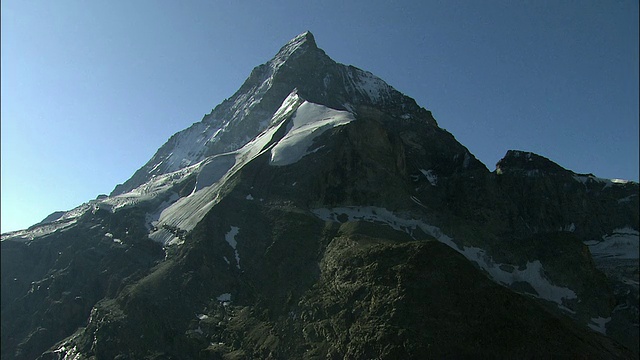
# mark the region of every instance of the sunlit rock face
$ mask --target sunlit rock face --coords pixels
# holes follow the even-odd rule
[[[200,121],[171,137],[142,168],[107,197],[96,198],[66,213],[56,213],[32,228],[2,235],[2,359],[269,359],[492,357],[633,358],[637,357],[638,291],[638,184],[577,174],[541,156],[511,149],[492,172],[437,123],[430,113],[371,73],[332,61],[318,46],[309,31],[292,39],[270,61],[255,68],[240,89]]]

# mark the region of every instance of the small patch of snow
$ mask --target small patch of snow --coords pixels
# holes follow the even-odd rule
[[[436,186],[437,185],[438,177],[436,173],[432,170],[419,169],[419,170],[425,177],[430,183],[432,186]]]
[[[590,323],[587,325],[593,330],[599,332],[605,335],[606,335],[606,324],[611,321],[612,317],[605,318],[599,317],[597,318],[592,318],[590,319]]]
[[[181,237],[175,237],[166,243],[167,246],[179,246],[184,244],[185,242],[185,240],[180,238]]]
[[[630,181],[629,180],[619,179],[613,178],[615,179],[610,179],[611,182],[617,184],[626,184]]]
[[[418,198],[414,196],[410,196],[410,199],[415,203],[420,206],[424,208],[427,208]]]
[[[463,168],[468,168],[468,167],[470,163],[471,158],[468,152],[465,152],[464,157],[463,164]]]
[[[239,231],[239,227],[232,226],[230,231],[226,234],[225,235],[225,239],[229,245],[233,248],[235,254],[236,262],[237,267],[240,268],[240,259],[239,254],[236,247],[237,243],[236,238],[235,238]]]
[[[571,232],[575,232],[575,230],[576,228],[574,223],[572,223],[559,228],[560,231]]]
[[[253,196],[250,194],[248,194],[245,199],[248,200],[254,200]]]
[[[574,180],[586,185],[586,184],[596,182],[600,183],[604,185],[603,189],[614,185],[624,185],[628,183],[628,180],[618,179],[610,179],[600,178],[589,174],[588,175],[577,174],[573,176]]]

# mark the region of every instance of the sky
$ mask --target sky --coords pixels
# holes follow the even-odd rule
[[[71,209],[102,194],[107,194],[141,167],[170,136],[196,122],[239,88],[254,67],[269,60],[288,40],[309,29],[319,45],[334,60],[370,71],[432,112],[441,127],[449,131],[491,170],[510,148],[538,153],[575,172],[638,181],[639,174],[638,0],[511,0],[333,1],[188,1],[140,0],[135,1],[5,0],[1,1],[1,232],[13,231],[33,225],[54,211]]]

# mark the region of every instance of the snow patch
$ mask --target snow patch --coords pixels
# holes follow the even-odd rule
[[[629,180],[619,179],[613,178],[615,179],[610,179],[611,182],[617,184],[626,184],[630,181]]]
[[[584,242],[588,247],[594,259],[639,259],[640,243],[640,233],[636,230],[630,227],[626,227],[613,230],[612,234],[604,235],[601,240],[593,240]]]
[[[196,185],[194,192],[196,192],[217,182],[232,168],[236,161],[234,153],[226,153],[224,154],[220,154],[206,160],[200,165],[199,172],[197,176]]]
[[[605,318],[599,317],[597,318],[592,318],[590,319],[590,323],[587,325],[593,330],[599,332],[605,335],[606,335],[606,324],[611,321],[612,317]]]
[[[571,223],[571,224],[560,227],[559,231],[571,232],[575,232],[576,227],[574,223]]]
[[[335,110],[324,106],[304,101],[297,109],[291,120],[293,125],[284,137],[272,148],[270,164],[277,166],[282,166],[291,164],[296,162],[309,153],[309,148],[312,144],[313,140],[324,132],[334,127],[346,124],[354,120],[353,114],[346,111]]]
[[[596,182],[604,185],[603,189],[614,185],[625,185],[631,181],[620,179],[609,179],[601,178],[594,176],[590,174],[586,175],[581,174],[577,174],[573,176],[574,180],[575,180],[585,185]]]
[[[355,68],[349,68],[347,75],[350,83],[354,90],[370,100],[374,104],[379,104],[384,103],[384,100],[390,97],[391,92],[393,89],[381,79],[371,73],[370,72]]]
[[[180,198],[179,194],[174,192],[171,195],[168,200],[163,201],[156,209],[155,211],[145,214],[145,225],[148,231],[157,231],[157,224],[161,214],[164,210]]]
[[[239,231],[239,227],[232,226],[230,231],[229,232],[225,234],[225,239],[229,245],[233,248],[235,255],[236,261],[236,265],[239,269],[240,267],[240,259],[239,254],[236,247],[237,246],[237,242],[235,238]]]
[[[95,204],[95,207],[113,212],[125,207],[135,205],[141,202],[153,200],[166,193],[174,186],[184,181],[191,174],[198,171],[202,162],[170,173],[154,176],[149,181],[126,193],[111,197]]]
[[[77,345],[72,348],[68,348],[66,343],[57,349],[53,351],[55,352],[53,353],[58,353],[60,355],[57,355],[59,359],[64,360],[79,360],[83,357],[77,349]]]
[[[183,245],[185,242],[185,240],[179,237],[174,237],[166,243],[166,245],[171,246],[176,246]]]
[[[470,163],[471,158],[468,152],[465,152],[463,162],[463,168],[468,168],[468,167]]]
[[[420,169],[420,171],[431,184],[432,186],[436,186],[437,184],[438,178],[436,173],[432,170],[430,170]]]
[[[157,223],[170,226],[186,232],[191,231],[213,206],[220,201],[220,186],[246,164],[269,149],[268,145],[277,131],[281,128],[285,119],[279,119],[272,121],[275,125],[269,128],[255,138],[240,149],[234,152],[225,154],[225,156],[232,156],[235,158],[234,163],[228,171],[222,175],[222,177],[208,186],[202,187],[190,195],[186,197],[181,198],[173,204],[162,211],[160,215]],[[167,231],[159,226],[159,230],[149,235],[155,241],[167,244],[173,236],[171,232]]]
[[[75,217],[73,218],[62,218],[53,222],[40,225],[24,230],[20,230],[2,234],[0,238],[3,241],[8,240],[24,242],[25,241],[29,241],[59,231],[65,231],[73,227],[79,218]]]
[[[281,119],[291,114],[304,100],[300,99],[297,93],[297,90],[294,89],[285,99],[279,108],[274,114],[272,118],[274,120]]]

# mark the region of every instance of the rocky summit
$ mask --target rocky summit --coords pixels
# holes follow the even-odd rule
[[[272,59],[254,69],[239,90],[192,126],[173,135],[150,160],[108,196],[101,196],[66,212],[56,212],[31,228],[1,235],[2,359],[416,359],[439,358],[579,358],[636,359],[638,355],[638,277],[639,183],[575,173],[537,154],[510,149],[492,172],[437,123],[430,112],[371,73],[332,61],[308,31],[289,41]]]

